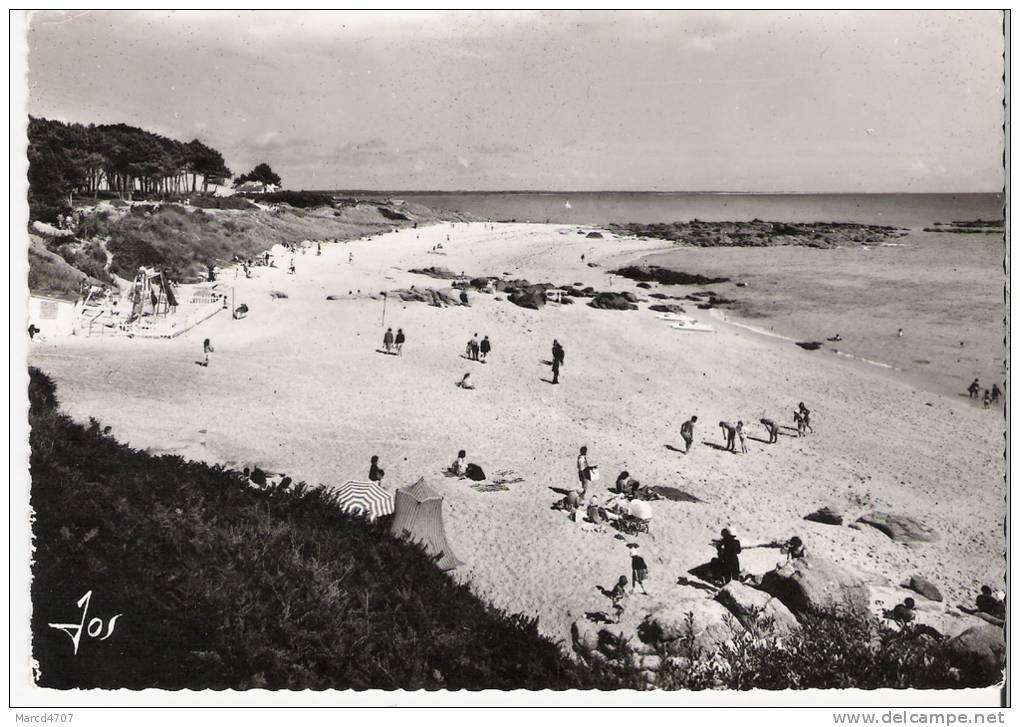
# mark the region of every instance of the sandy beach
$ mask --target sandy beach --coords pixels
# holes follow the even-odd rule
[[[724,525],[736,528],[745,547],[799,534],[811,552],[897,582],[917,573],[937,584],[950,604],[970,604],[979,585],[1003,586],[1004,426],[1001,409],[984,410],[960,396],[931,393],[884,371],[741,329],[690,305],[687,313],[716,327],[714,334],[673,331],[642,303],[637,311],[597,310],[579,302],[530,310],[472,291],[470,307],[440,308],[393,299],[384,301],[354,296],[409,287],[443,287],[447,284],[406,270],[437,265],[472,276],[491,275],[646,294],[634,284],[605,271],[663,248],[662,242],[585,238],[574,225],[457,223],[401,231],[294,255],[296,275],[286,274],[288,254],[252,279],[222,273],[250,314],[237,322],[225,312],[174,340],[65,338],[33,343],[28,362],[55,378],[62,407],[76,419],[98,418],[130,446],[239,468],[255,464],[314,484],[366,479],[371,455],[379,454],[390,491],[423,477],[445,497],[444,513],[450,544],[466,565],[453,573],[498,607],[538,617],[541,632],[567,641],[571,622],[608,604],[596,589],[630,572],[626,542],[609,533],[587,533],[550,506],[577,483],[575,459],[582,444],[601,471],[600,496],[624,468],[644,484],[677,487],[704,502],[656,501],[650,535],[639,537],[651,572],[650,591],[661,591],[714,554],[710,542]],[[908,514],[935,528],[940,540],[914,548],[897,543],[871,527],[858,529],[805,522],[803,516],[825,505],[841,509],[850,522],[871,509]],[[442,473],[461,448],[491,476],[506,470],[523,479],[502,492],[480,492]],[[768,445],[758,419],[768,415],[787,427],[800,400],[811,408],[814,433],[798,440],[787,428],[777,445]],[[720,450],[719,420],[748,423],[750,453],[738,456]],[[475,333],[491,339],[493,352],[485,365],[464,359],[465,342]],[[378,353],[386,327],[402,328],[408,338],[401,357]],[[679,426],[693,413],[700,418],[693,449],[687,456],[668,447],[680,444]],[[554,337],[567,351],[560,386],[551,386],[547,362]],[[756,574],[775,566],[776,550],[748,550],[742,565]],[[205,337],[216,348],[207,369],[198,365]],[[477,388],[469,392],[454,385],[468,371]],[[690,289],[662,287],[662,291],[682,296]],[[444,255],[428,252],[441,241]]]

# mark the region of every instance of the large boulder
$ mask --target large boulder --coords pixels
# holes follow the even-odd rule
[[[637,628],[638,637],[642,642],[661,646],[674,655],[693,656],[693,652],[712,653],[721,645],[745,632],[743,625],[719,602],[703,597],[694,597],[662,603],[652,609]]]
[[[902,587],[909,589],[921,595],[930,601],[943,602],[943,597],[938,588],[932,583],[924,577],[918,575],[914,575],[902,584]]]
[[[810,555],[804,558],[795,559],[764,574],[760,589],[776,597],[794,613],[803,612],[821,614],[865,615],[869,605],[869,594],[864,581],[859,575],[837,564],[816,556]]]
[[[905,515],[877,511],[873,511],[859,517],[857,522],[869,525],[879,530],[895,541],[904,543],[931,542],[939,540],[939,536],[932,528],[913,517]]]
[[[686,312],[683,306],[676,304],[651,304],[648,308],[653,311],[659,312],[676,313],[684,313]]]
[[[799,628],[799,623],[793,613],[775,597],[765,592],[736,581],[732,581],[715,594],[715,600],[724,606],[750,632],[767,632],[770,624],[775,634],[785,634]]]
[[[512,303],[521,307],[537,310],[543,307],[546,302],[545,293],[541,288],[531,288],[518,290],[512,293],[508,296],[508,300]]]
[[[615,310],[635,310],[639,307],[627,299],[623,294],[604,292],[599,292],[589,304],[592,308]]]
[[[1003,628],[989,624],[981,624],[968,629],[947,642],[947,647],[958,666],[966,668],[976,664],[988,670],[1001,670],[1004,665],[1006,648]]]
[[[486,277],[478,277],[470,280],[470,286],[479,290],[489,289],[490,285],[490,279]]]
[[[842,525],[844,518],[843,514],[834,508],[825,506],[805,516],[804,520],[825,524],[834,525]]]
[[[446,289],[437,290],[436,295],[447,305],[458,306],[464,304],[460,290],[453,288],[444,288]]]

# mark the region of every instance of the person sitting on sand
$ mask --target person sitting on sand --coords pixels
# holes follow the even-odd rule
[[[28,328],[28,335],[30,336],[30,340],[34,339],[35,335],[39,333],[40,329],[33,324],[30,324]]]
[[[487,357],[491,350],[491,344],[487,335],[485,335],[480,343],[480,359],[482,362],[486,362]]]
[[[721,428],[724,438],[726,450],[735,453],[736,429],[731,423],[724,421],[719,421],[719,427]]]
[[[465,373],[461,381],[457,382],[457,386],[463,389],[472,390],[475,388],[473,383],[470,379],[470,373]]]
[[[990,586],[984,585],[976,599],[977,610],[981,612],[1000,619],[1005,618],[1006,613],[1005,602],[995,597]]]
[[[398,328],[394,341],[395,348],[397,355],[402,355],[402,347],[406,340],[405,335],[402,330]]]
[[[605,516],[604,511],[600,506],[598,497],[594,494],[589,501],[586,510],[586,515],[591,522],[596,525],[601,525],[607,519]],[[582,492],[582,498],[585,496]]]
[[[376,482],[381,484],[385,473],[383,469],[379,465],[379,455],[372,455],[370,462],[370,466],[369,477],[370,481]]]
[[[619,475],[616,481],[615,489],[620,494],[628,498],[634,498],[641,486],[639,481],[631,478],[629,472],[624,469]]]
[[[970,398],[977,398],[980,391],[980,386],[979,381],[976,377],[967,389]]]
[[[997,383],[994,383],[991,392],[991,399],[992,403],[997,403],[1000,399],[1002,392],[999,387]]]
[[[694,426],[698,419],[696,414],[682,424],[680,431],[681,436],[685,444],[685,454],[689,453],[694,440]]]
[[[805,558],[807,554],[805,546],[799,536],[793,536],[781,546],[781,552],[787,555],[787,561]]]
[[[639,585],[646,596],[647,594],[644,583],[648,576],[648,567],[640,552],[638,544],[632,543],[627,546],[630,550],[632,574],[632,593]]]
[[[804,429],[808,432],[814,433],[810,423],[810,410],[805,406],[804,402],[800,402],[797,406],[802,418]]]
[[[384,349],[386,353],[390,353],[394,342],[394,336],[391,328],[389,327],[384,335],[383,343]]]
[[[744,428],[744,425],[741,419],[737,424],[735,428],[735,432],[740,441],[741,451],[744,454],[748,453],[748,449],[746,444]]]
[[[466,463],[466,450],[459,450],[457,457],[451,465],[449,469],[450,473],[457,476],[463,476],[465,472],[467,464]]]
[[[741,552],[741,545],[739,541],[729,528],[724,528],[721,532],[721,539],[714,541],[717,552],[718,575],[723,584],[728,583],[735,579],[739,580],[740,573],[739,556]]]
[[[767,418],[763,418],[759,421],[766,429],[769,437],[768,442],[770,444],[778,443],[779,426],[772,420]]]

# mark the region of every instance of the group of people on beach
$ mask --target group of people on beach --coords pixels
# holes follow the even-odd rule
[[[725,450],[737,454],[736,443],[739,439],[740,452],[745,454],[749,451],[746,442],[746,432],[743,420],[738,420],[735,425],[728,421],[720,421],[719,426],[722,432]],[[798,437],[804,436],[808,433],[813,431],[810,422],[811,413],[804,402],[800,402],[793,415]],[[693,415],[681,424],[680,435],[684,443],[683,454],[689,454],[694,441],[694,429],[698,419],[697,415]],[[768,435],[767,444],[774,444],[778,442],[780,426],[771,418],[764,417],[759,420]]]
[[[982,388],[977,377],[975,378],[967,389],[969,398],[974,399],[981,398],[984,408],[988,408],[993,404],[997,404],[1002,396],[1002,392],[997,383],[993,383],[991,390],[985,388],[983,391],[983,397],[981,397]]]
[[[491,351],[491,342],[486,334],[480,341],[476,331],[466,345],[465,357],[469,360],[485,363]]]

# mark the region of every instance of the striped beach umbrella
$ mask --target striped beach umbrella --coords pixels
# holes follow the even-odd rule
[[[365,515],[372,520],[378,517],[392,514],[394,510],[394,499],[392,494],[388,492],[376,482],[348,481],[342,485],[330,488],[337,496],[337,503],[343,511],[351,513],[359,513]]]

